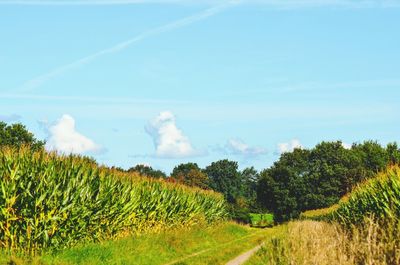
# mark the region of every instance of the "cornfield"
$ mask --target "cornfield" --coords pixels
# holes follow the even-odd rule
[[[26,148],[15,149],[3,148],[0,152],[0,247],[12,251],[16,250],[33,254],[48,248],[55,249],[68,247],[81,242],[90,242],[150,231],[155,231],[176,226],[190,226],[199,222],[215,222],[226,217],[225,202],[222,196],[214,192],[191,188],[158,180],[152,180],[135,175],[122,173],[99,167],[87,158],[73,155],[63,156],[43,151],[33,152]]]
[[[336,221],[347,226],[362,224],[367,216],[379,220],[383,220],[400,221],[400,166],[394,166],[389,168],[384,172],[379,173],[376,177],[367,180],[359,185],[349,194],[343,197],[339,203],[328,208],[308,211],[301,214],[301,219],[324,220],[328,221],[332,220]]]
[[[362,223],[366,216],[373,216],[377,219],[385,219],[400,220],[400,167],[398,166],[391,167],[385,172],[380,173],[375,177],[364,182],[357,187],[348,195],[341,199],[338,209],[333,212],[333,218],[342,223],[348,225]]]

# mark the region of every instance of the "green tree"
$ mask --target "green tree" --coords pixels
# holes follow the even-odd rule
[[[141,164],[139,164],[134,167],[128,169],[128,172],[136,172],[141,175],[143,176],[155,178],[165,178],[167,177],[165,173],[163,171],[154,169],[150,166]]]
[[[397,143],[393,142],[395,143],[389,143],[386,147],[387,154],[389,159],[389,161],[392,165],[399,164],[400,162],[400,149],[397,144]]]
[[[229,203],[234,203],[240,194],[241,188],[241,183],[240,174],[238,171],[238,163],[234,161],[230,161],[226,159],[224,160],[220,160],[216,162],[211,163],[211,165],[207,166],[204,172],[208,175],[209,179],[209,186],[214,190],[223,194]]]
[[[24,145],[29,146],[35,151],[39,150],[44,148],[45,142],[37,140],[32,133],[27,130],[25,126],[19,123],[15,124],[8,125],[5,123],[0,121],[0,146],[5,146],[20,147]]]
[[[199,187],[205,189],[209,188],[208,185],[208,175],[203,172],[202,171],[196,163],[188,163],[184,164],[181,164],[175,167],[171,173],[171,177],[179,182],[189,186],[194,186]]]
[[[249,167],[244,169],[240,172],[241,185],[241,189],[240,193],[246,201],[246,204],[254,209],[255,211],[257,207],[257,200],[256,202],[257,196],[256,190],[257,188],[257,183],[259,178],[259,174],[257,170],[253,167]]]
[[[257,200],[262,207],[270,211],[274,212],[276,220],[279,221],[287,220],[296,217],[300,212],[299,205],[305,203],[304,200],[308,192],[308,188],[305,184],[305,175],[308,171],[308,163],[310,154],[310,150],[296,149],[292,152],[287,152],[282,154],[279,161],[275,162],[273,166],[261,172],[257,187]]]

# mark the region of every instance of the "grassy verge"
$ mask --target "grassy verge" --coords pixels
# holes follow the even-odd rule
[[[48,254],[29,260],[14,258],[15,264],[40,264],[47,265],[51,264],[58,265],[81,264],[133,264],[137,265],[144,264],[150,264],[154,265],[161,264],[224,264],[231,259],[252,248],[264,240],[271,233],[272,229],[268,229],[264,230],[251,228],[231,223],[224,223],[219,225],[210,227],[197,227],[190,229],[178,229],[156,234],[145,235],[137,237],[130,237],[96,244],[92,243]],[[9,258],[4,255],[0,259],[4,264],[10,260]]]

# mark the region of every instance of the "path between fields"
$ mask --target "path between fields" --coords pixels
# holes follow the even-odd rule
[[[264,243],[262,243],[256,247],[246,252],[232,260],[225,264],[228,265],[241,265],[243,264],[254,254],[262,247]]]
[[[169,262],[163,265],[172,265],[174,264],[185,260],[202,254],[222,247],[227,246],[233,243],[234,243],[261,233],[266,231],[259,231],[252,234],[242,237],[226,243],[221,244],[216,247],[203,250],[189,255],[175,260],[171,262]],[[228,263],[226,264],[228,265],[232,265],[243,264],[241,263],[229,263],[231,262],[245,255],[245,254],[249,255],[246,260],[243,261],[243,262],[250,258],[252,254],[262,247],[263,243],[262,244],[251,250],[241,255]]]

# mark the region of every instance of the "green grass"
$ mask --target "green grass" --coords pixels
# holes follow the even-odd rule
[[[251,226],[256,227],[269,227],[273,226],[274,222],[274,215],[269,213],[260,214],[256,213],[250,213],[250,218]]]
[[[137,237],[129,237],[113,241],[107,241],[100,243],[91,243],[37,257],[32,260],[21,260],[16,259],[18,264],[64,265],[81,264],[89,265],[93,264],[133,264],[137,265],[144,264],[154,265],[161,264],[223,264],[264,241],[271,232],[271,229],[257,229],[239,225],[232,223],[224,223],[216,226],[208,227],[201,226],[189,229],[185,228],[167,231],[157,234],[144,235]],[[4,265],[10,259],[4,255],[0,258]]]

